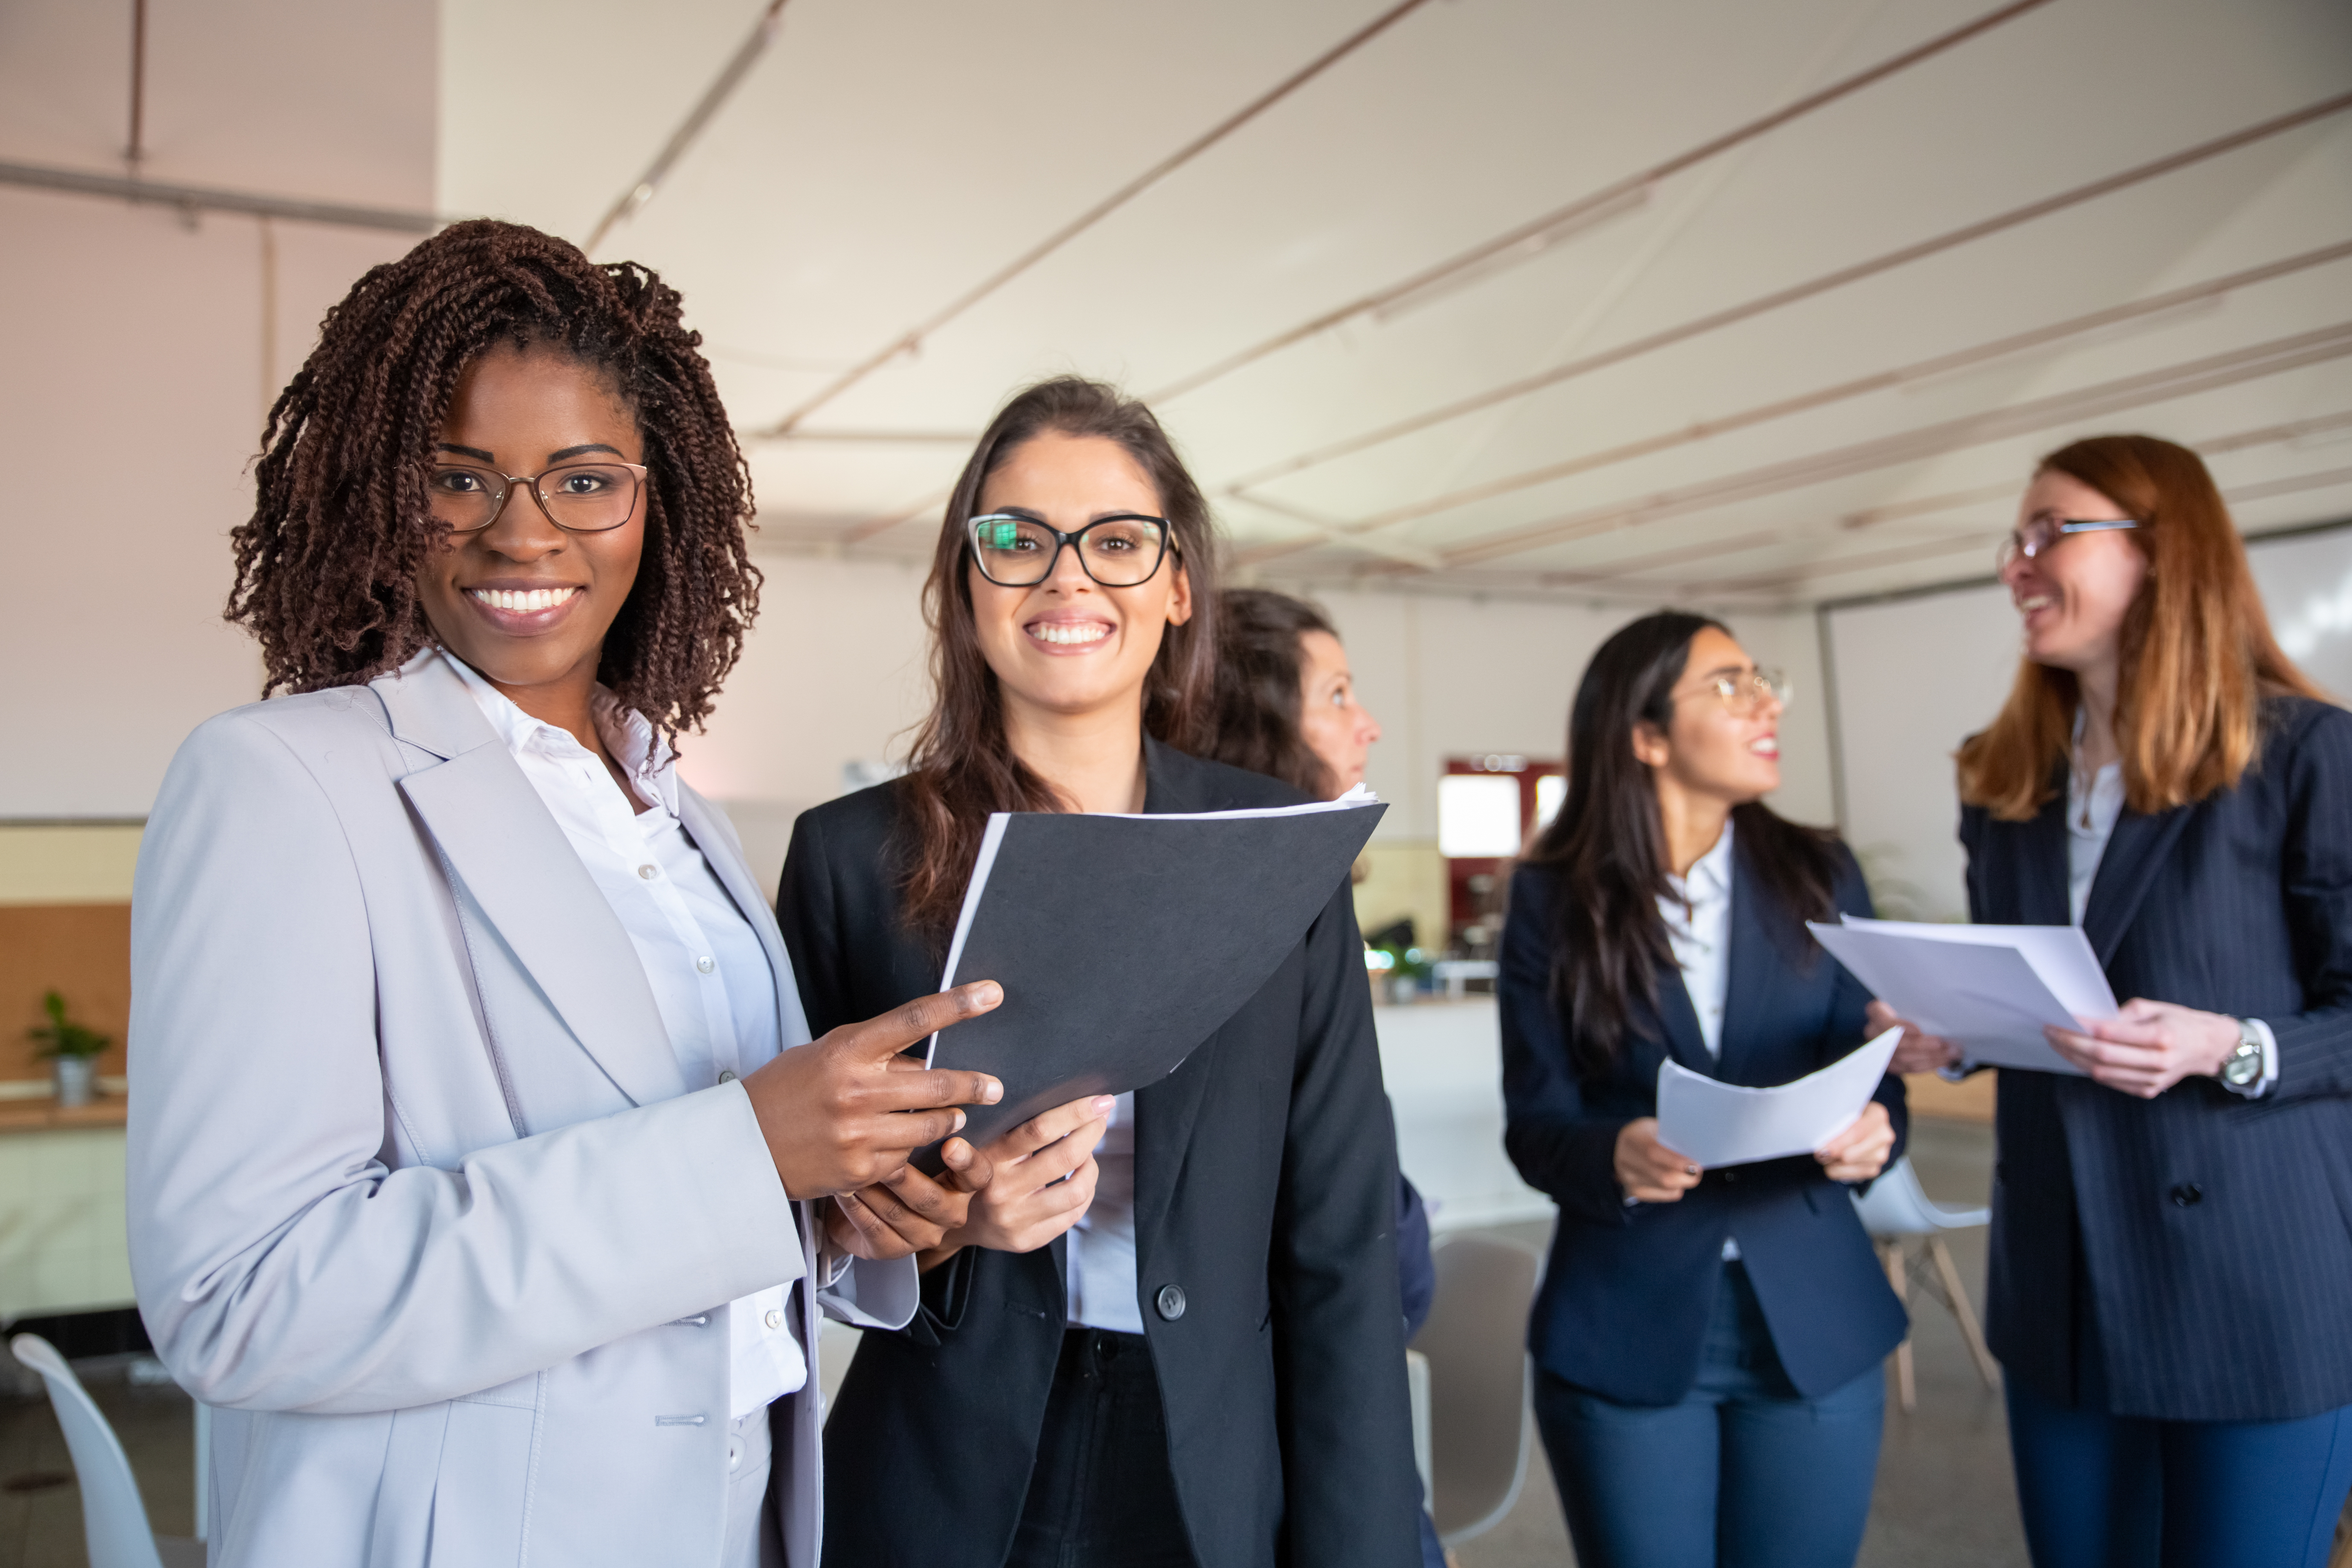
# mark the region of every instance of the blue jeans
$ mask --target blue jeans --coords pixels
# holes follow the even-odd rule
[[[2267,1422],[2165,1421],[2113,1415],[2095,1373],[2074,1408],[2050,1403],[2012,1379],[2006,1389],[2013,1465],[2031,1556],[2044,1568],[2322,1568],[2352,1477],[2352,1405],[2299,1420]]]
[[[1694,1388],[1676,1405],[1654,1407],[1617,1404],[1538,1370],[1535,1413],[1558,1485],[1578,1562],[1584,1568],[1847,1568],[1858,1554],[1871,1499],[1883,1428],[1885,1378],[1877,1367],[1817,1399],[1805,1399],[1790,1384],[1743,1268],[1726,1264]]]

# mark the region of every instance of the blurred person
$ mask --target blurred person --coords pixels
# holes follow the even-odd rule
[[[1225,589],[1220,596],[1214,721],[1202,755],[1276,778],[1313,797],[1334,800],[1362,783],[1370,747],[1381,737],[1379,723],[1359,702],[1344,647],[1324,612],[1307,602],[1269,589]],[[1418,1191],[1399,1173],[1397,1234],[1402,1302],[1408,1342],[1417,1334],[1429,1314],[1436,1289],[1428,1212]],[[1420,1515],[1424,1568],[1444,1568],[1444,1556],[1426,1510]]]
[[[2053,1047],[2085,1076],[2000,1072],[1986,1338],[2003,1366],[2013,1463],[2029,1543],[2037,1564],[2200,1564],[2319,1568],[2352,1478],[2352,717],[2328,702],[2277,647],[2230,514],[2200,458],[2184,447],[2142,435],[2073,442],[2042,460],[2000,554],[2000,575],[2022,619],[2024,655],[2004,710],[1957,753],[1970,917],[1978,922],[2081,926],[2124,1005],[2116,1019],[2047,1032]],[[1956,1048],[1912,1030],[1897,1058],[1905,1071],[1956,1066]]]
[[[1395,1160],[1349,889],[1344,884],[1264,988],[1160,1083],[1047,1115],[982,1152],[997,1173],[940,1247],[923,1252],[922,1310],[902,1331],[865,1333],[827,1425],[827,1563],[844,1568],[874,1564],[1403,1568],[1416,1562],[1413,1472],[1394,1239]],[[1103,384],[1066,377],[1028,387],[993,418],[950,497],[925,593],[936,696],[904,777],[804,813],[795,825],[778,908],[814,1026],[920,994],[939,973],[988,816],[996,811],[1191,812],[1297,804],[1299,791],[1182,752],[1207,717],[1215,646],[1215,540],[1204,500],[1150,411]]]
[[[1514,875],[1499,975],[1508,1153],[1524,1178],[1559,1206],[1549,1261],[1531,1317],[1536,1413],[1580,1563],[1589,1568],[1830,1568],[1854,1561],[1869,1508],[1884,1417],[1883,1360],[1906,1335],[1907,1321],[1846,1193],[1898,1157],[1906,1122],[1903,1085],[1890,1073],[1859,1119],[1811,1155],[1706,1171],[1660,1141],[1655,1089],[1664,1061],[1738,1085],[1778,1086],[1830,1065],[1864,1042],[1866,992],[1811,941],[1803,921],[1872,911],[1858,865],[1834,835],[1783,821],[1760,798],[1777,787],[1780,688],[1717,621],[1666,611],[1637,618],[1601,644],[1581,678],[1569,720],[1566,800]]]
[[[996,1001],[983,984],[809,1037],[781,939],[726,818],[677,777],[672,742],[705,717],[757,608],[746,470],[676,292],[635,264],[594,265],[566,242],[505,223],[457,224],[358,281],[271,412],[228,615],[259,639],[271,700],[207,721],[175,756],[142,839],[134,899],[128,1231],[142,1318],[174,1379],[215,1411],[208,1488],[213,1563],[394,1565],[457,1561],[814,1568],[821,1532],[814,1312],[896,1326],[915,1310],[915,1252],[963,1218],[969,1193],[905,1169],[908,1150],[961,1123],[954,1105],[1002,1092],[980,1075],[894,1071],[903,1046]],[[957,1139],[949,1163],[978,1184],[987,1168]]]

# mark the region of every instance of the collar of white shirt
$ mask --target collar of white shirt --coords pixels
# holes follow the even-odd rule
[[[1695,862],[1684,877],[1667,876],[1668,886],[1675,898],[1694,909],[1729,898],[1731,890],[1734,826],[1727,817],[1717,843]]]
[[[677,817],[679,808],[674,752],[641,713],[624,705],[616,694],[598,683],[591,695],[591,716],[601,739],[643,803]],[[563,761],[591,754],[571,732],[529,715],[465,661],[444,649],[441,656],[467,687],[490,724],[511,752],[519,757],[535,752]]]

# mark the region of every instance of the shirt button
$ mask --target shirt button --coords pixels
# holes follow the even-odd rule
[[[715,962],[710,956],[699,956],[696,962],[696,966],[700,973],[706,974],[711,973],[715,969]]]
[[[737,1081],[738,1074],[732,1069],[722,1069],[718,1077],[718,1082],[721,1084]]]
[[[637,867],[637,874],[641,879],[649,880],[654,879],[657,874],[657,868],[653,865],[647,864]]]
[[[764,1319],[765,1326],[771,1331],[780,1330],[783,1323],[783,1315],[781,1310],[772,1309],[765,1313]]]

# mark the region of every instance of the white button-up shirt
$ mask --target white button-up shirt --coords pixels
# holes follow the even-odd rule
[[[1097,1152],[1097,1175],[1096,1192],[1087,1210],[1066,1234],[1066,1321],[1070,1324],[1137,1334],[1145,1332],[1139,1309],[1135,1223],[1134,1094],[1119,1094]]]
[[[645,719],[600,685],[591,707],[600,737],[631,782],[640,808],[633,811],[601,759],[564,731],[530,717],[460,659],[443,652],[555,820],[632,941],[687,1083],[699,1088],[743,1076],[775,1057],[781,1047],[776,977],[756,933],[687,834],[678,814],[678,786],[670,750]],[[740,1418],[806,1384],[807,1359],[787,1287],[780,1284],[730,1304],[731,1415]]]
[[[1707,1052],[1720,1060],[1723,1023],[1727,1000],[1734,826],[1727,817],[1717,843],[1680,878],[1668,875],[1669,894],[1656,900]],[[1727,1262],[1740,1257],[1736,1238],[1727,1237],[1720,1255]]]
[[[1681,879],[1668,875],[1669,894],[1656,900],[1708,1054],[1719,1059],[1724,1016],[1727,1004],[1733,867],[1733,826],[1727,818],[1718,840]]]

